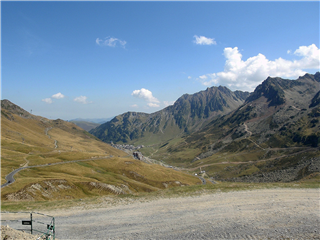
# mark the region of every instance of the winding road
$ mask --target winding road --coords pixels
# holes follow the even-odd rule
[[[42,167],[55,166],[53,165],[65,164],[78,162],[91,161],[96,160],[100,160],[112,157],[113,156],[107,156],[100,158],[84,159],[80,160],[76,160],[61,162],[51,163],[40,165],[29,166],[23,167],[16,169],[7,175],[5,178],[7,181],[7,182],[1,185],[1,188],[5,187],[13,183],[15,180],[13,176],[18,172],[22,170],[30,168]]]
[[[23,167],[16,169],[7,175],[5,178],[7,181],[7,182],[1,185],[1,188],[5,187],[13,183],[15,180],[13,176],[18,172],[25,169],[30,168],[41,167],[54,166],[54,165],[70,163],[83,161],[98,160],[97,158],[93,159],[77,160],[63,162],[51,163],[40,165],[28,166],[29,161],[26,158],[26,163]],[[47,132],[53,128],[51,127],[45,129],[45,133],[51,140],[51,136]],[[54,140],[55,149],[58,148],[57,141],[58,140]],[[111,157],[109,156],[109,157],[100,158],[98,159],[103,159]]]
[[[207,184],[206,183],[206,181],[203,177],[199,177],[198,175],[198,177],[202,182],[203,185]]]

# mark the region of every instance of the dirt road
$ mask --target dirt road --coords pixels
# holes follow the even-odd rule
[[[79,207],[72,210],[47,213],[56,217],[56,238],[60,239],[320,239],[319,189],[265,189],[258,190],[208,194],[194,197],[185,197],[147,201],[131,200],[115,206],[109,206],[111,198],[105,197],[105,203],[95,206],[100,208],[83,210]]]

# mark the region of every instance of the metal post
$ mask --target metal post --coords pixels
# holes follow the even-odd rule
[[[31,228],[31,234],[33,234],[33,230],[32,219],[32,211],[30,214]]]
[[[53,240],[55,240],[55,219],[53,216]]]

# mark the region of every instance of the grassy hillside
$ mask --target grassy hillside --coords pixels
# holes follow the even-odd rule
[[[200,180],[193,176],[154,164],[148,164],[134,159],[123,152],[108,145],[74,124],[59,119],[51,120],[30,114],[7,101],[3,99],[1,113],[1,184],[6,183],[5,176],[15,169],[28,166],[45,165],[41,167],[24,169],[15,175],[15,182],[1,189],[1,203],[8,201],[33,200],[75,199],[110,194],[134,194],[140,192],[148,192],[178,186],[201,184]]]

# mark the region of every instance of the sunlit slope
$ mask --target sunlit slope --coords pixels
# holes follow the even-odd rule
[[[7,100],[2,100],[1,105],[1,184],[6,183],[5,176],[14,170],[21,167],[41,165],[46,166],[25,169],[17,173],[14,177],[16,181],[12,184],[1,189],[2,200],[40,200],[74,198],[108,194],[125,194],[146,191],[153,191],[172,186],[191,185],[201,183],[198,178],[156,165],[143,163],[99,140],[84,130],[72,123],[61,120],[51,120],[30,114]],[[54,165],[58,163],[66,163],[64,164]],[[67,161],[78,161],[71,163]]]
[[[1,127],[1,182],[3,185],[5,176],[14,169],[24,166],[30,166],[58,162],[66,160],[77,160],[100,156],[107,156],[111,155],[120,156],[125,156],[126,154],[98,140],[79,127],[72,123],[60,120],[50,120],[29,114],[24,116],[17,115],[13,112],[5,109],[5,104],[2,108]]]
[[[21,171],[17,175],[17,182],[2,189],[1,197],[3,201],[32,200],[74,199],[100,195],[115,194],[134,194],[140,192],[149,192],[176,186],[182,186],[200,184],[200,180],[190,175],[156,165],[147,164],[138,160],[114,157],[105,159],[80,162],[66,164],[39,168],[33,168]]]

